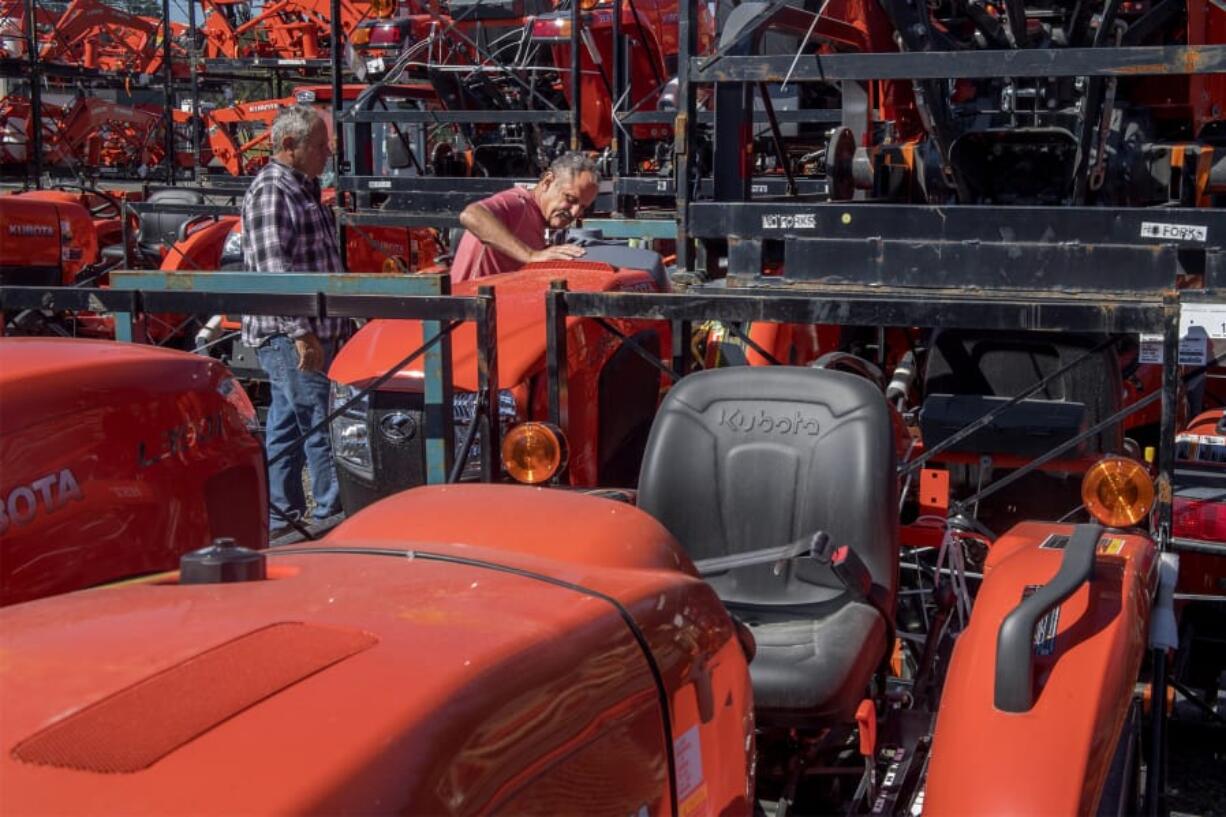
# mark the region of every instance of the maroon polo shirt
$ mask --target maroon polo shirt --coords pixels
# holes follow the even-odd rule
[[[545,248],[546,220],[530,191],[520,187],[512,187],[480,201],[479,205],[486,209],[518,238],[535,251]],[[453,285],[465,281],[520,269],[521,264],[505,254],[485,245],[470,232],[466,231],[461,240],[450,268],[450,276]]]

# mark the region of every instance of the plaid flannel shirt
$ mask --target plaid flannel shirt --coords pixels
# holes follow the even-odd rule
[[[245,195],[242,211],[242,244],[244,267],[248,270],[262,272],[311,272],[330,273],[343,272],[333,215],[330,208],[321,203],[319,182],[273,159],[259,172]],[[296,339],[313,332],[321,340],[345,337],[352,331],[352,321],[345,319],[245,315],[242,319],[242,339],[248,346],[257,347],[274,334],[283,334]]]

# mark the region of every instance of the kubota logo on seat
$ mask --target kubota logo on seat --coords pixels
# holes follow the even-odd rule
[[[821,430],[818,421],[811,417],[806,417],[798,410],[791,414],[779,415],[769,414],[763,407],[755,411],[745,411],[739,408],[721,408],[718,424],[739,432],[747,433],[755,431],[768,434],[817,436]]]

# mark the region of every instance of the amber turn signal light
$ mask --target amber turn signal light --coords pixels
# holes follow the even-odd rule
[[[566,463],[567,451],[565,436],[559,428],[549,423],[537,422],[525,422],[511,429],[504,438],[501,449],[503,465],[509,475],[517,481],[526,484],[539,484],[547,481],[560,472]]]
[[[396,9],[396,0],[372,0],[370,7],[370,13],[377,18],[390,18]]]
[[[1082,497],[1086,508],[1092,516],[1104,525],[1110,527],[1128,527],[1136,525],[1145,519],[1153,505],[1155,496],[1153,481],[1142,464],[1134,460],[1123,457],[1109,456],[1094,464],[1085,475],[1082,485]]]

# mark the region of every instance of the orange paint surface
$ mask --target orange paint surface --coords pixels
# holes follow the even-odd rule
[[[0,705],[0,811],[7,813],[163,814],[188,808],[198,813],[354,813],[476,814],[511,812],[673,815],[668,734],[703,792],[706,814],[749,814],[745,785],[752,784],[752,721],[747,667],[727,614],[660,525],[628,505],[566,492],[504,486],[469,485],[418,489],[377,502],[315,545],[269,556],[279,578],[249,584],[198,586],[145,583],[65,596],[0,610],[0,628],[6,633]],[[245,643],[252,633],[287,621],[323,628],[362,647],[325,651],[324,667],[311,675],[272,648],[218,682],[238,710],[223,720],[213,706],[192,721],[208,727],[142,770],[125,774],[102,774],[16,760],[12,747],[73,714],[175,667],[175,679],[197,677],[185,667],[208,651]],[[164,723],[137,724],[113,740],[138,747],[165,746]],[[243,687],[263,678],[261,689],[277,690],[252,705]],[[169,684],[145,685],[146,694],[164,694]],[[210,696],[206,687],[182,690],[182,694]]]
[[[1072,526],[1027,521],[1015,527],[995,542],[985,565],[985,575],[968,628],[958,638],[945,684],[935,732],[925,799],[925,815],[1076,815],[1094,813],[1131,699],[1146,644],[1150,600],[1155,578],[1155,546],[1145,535],[1104,532],[1092,579],[1061,604],[1052,656],[1034,658],[1036,701],[1028,714],[1002,713],[993,706],[997,633],[1003,618],[1017,606],[1027,585],[1045,585],[1058,572],[1063,550],[1038,547],[1051,534],[1071,534]]]

